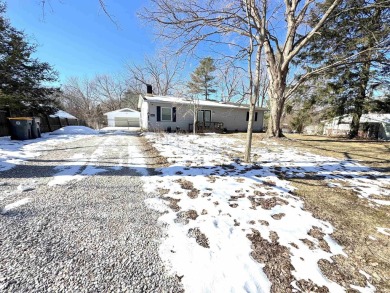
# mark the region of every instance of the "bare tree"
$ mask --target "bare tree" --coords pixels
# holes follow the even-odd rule
[[[88,125],[97,128],[101,126],[103,119],[103,113],[116,110],[127,106],[133,109],[136,109],[138,100],[138,95],[136,95],[127,89],[124,79],[118,75],[114,76],[106,75],[98,75],[91,79],[86,78],[82,79],[75,77],[70,78],[62,87],[63,96],[61,100],[65,110],[86,121]]]
[[[248,98],[249,91],[248,86],[245,70],[241,67],[233,64],[229,62],[228,64],[224,64],[218,67],[217,72],[217,77],[220,85],[219,92],[221,96],[221,101],[226,102],[231,102],[244,103]]]
[[[87,78],[81,79],[75,77],[71,77],[62,87],[63,96],[61,101],[66,111],[85,121],[87,125],[88,125],[94,128],[99,128],[100,116],[99,103],[98,99],[96,95],[95,86],[93,82]]]
[[[101,106],[104,111],[113,111],[124,107],[124,103],[127,89],[125,83],[124,79],[119,76],[114,77],[109,75],[98,75],[92,80],[94,93]]]
[[[176,87],[181,83],[180,78],[180,72],[182,68],[182,65],[178,59],[162,52],[155,57],[150,57],[146,56],[142,65],[130,64],[127,65],[128,75],[128,86],[131,91],[137,93],[143,93],[147,84],[152,85],[154,94],[163,95],[163,96],[171,94],[174,92]]]
[[[266,104],[268,99],[269,80],[268,77],[266,63],[265,58],[262,58],[259,70],[259,85],[260,83],[259,91],[258,106],[261,107],[265,107]]]

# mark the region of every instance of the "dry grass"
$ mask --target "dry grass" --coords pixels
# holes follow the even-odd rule
[[[377,227],[390,227],[390,208],[385,206],[378,207],[374,208],[369,205],[368,201],[357,197],[353,191],[328,187],[324,181],[320,180],[292,179],[292,183],[297,188],[296,195],[304,199],[306,209],[312,212],[314,216],[329,222],[335,227],[335,231],[332,236],[343,247],[349,258],[340,257],[336,258],[332,270],[336,270],[339,278],[328,276],[329,278],[334,279],[342,278],[352,280],[356,283],[360,283],[360,277],[359,270],[363,270],[373,277],[373,283],[377,288],[379,292],[390,292],[390,237],[377,232]],[[373,236],[378,240],[371,240],[368,236]]]
[[[144,155],[146,160],[146,164],[150,172],[157,168],[161,168],[169,166],[169,164],[166,158],[160,155],[159,151],[144,137],[142,135],[140,138],[141,143],[140,148],[142,151]]]
[[[379,171],[383,171],[390,172],[390,142],[363,140],[356,139],[352,140],[341,138],[336,138],[324,136],[312,136],[296,134],[286,134],[286,137],[282,139],[278,139],[277,142],[286,146],[293,147],[319,155],[334,157],[340,159],[348,159],[359,160],[361,164],[379,169]],[[258,141],[267,139],[265,133],[256,133],[253,137],[254,146],[259,146]],[[236,134],[231,134],[233,137],[245,140],[245,134],[241,133]]]
[[[209,241],[206,235],[200,231],[200,229],[196,227],[197,228],[192,228],[188,230],[188,232],[187,236],[191,238],[195,238],[196,242],[201,246],[205,248],[209,248]]]
[[[317,154],[329,156],[341,159],[348,159],[359,160],[361,164],[385,170],[386,171],[390,171],[390,142],[373,141],[363,140],[338,139],[320,136],[291,135],[287,135],[289,146],[292,142],[294,146],[311,152]]]
[[[377,227],[390,227],[390,206],[372,207],[367,200],[359,198],[353,191],[340,188],[330,188],[323,179],[317,176],[307,176],[303,178],[289,179],[296,188],[295,195],[301,197],[305,203],[305,209],[313,213],[315,217],[328,221],[336,228],[332,236],[342,246],[349,257],[336,256],[333,263],[323,262],[319,264],[324,274],[329,278],[348,288],[350,284],[365,286],[365,279],[358,271],[362,270],[373,276],[371,282],[376,288],[378,292],[390,292],[390,237],[377,232]],[[390,174],[390,142],[339,139],[317,136],[308,136],[293,134],[288,134],[284,139],[273,140],[287,147],[293,147],[305,152],[342,159],[348,159],[359,160],[362,165],[372,167],[386,175]],[[267,147],[272,151],[273,145],[268,146],[258,142],[266,139],[265,134],[254,134],[254,147]],[[235,138],[245,140],[245,134],[231,134]],[[371,240],[369,236],[373,236],[377,240]],[[317,238],[322,238],[318,232]]]
[[[276,232],[271,231],[270,234],[271,242],[263,238],[258,230],[252,229],[252,234],[248,234],[247,237],[252,243],[252,251],[251,256],[259,262],[265,264],[264,271],[268,278],[272,284],[271,288],[271,292],[274,293],[284,292],[288,293],[292,292],[291,283],[294,279],[291,272],[294,268],[291,264],[290,255],[288,248],[279,244],[278,239],[279,238]]]

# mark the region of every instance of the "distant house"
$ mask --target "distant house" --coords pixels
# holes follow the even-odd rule
[[[138,105],[141,114],[140,119],[142,129],[151,131],[162,130],[174,131],[176,130],[193,131],[194,114],[197,115],[197,122],[196,126],[197,130],[206,131],[224,130],[233,131],[246,131],[249,117],[248,106],[240,104],[219,102],[207,100],[196,100],[167,96],[156,96],[150,94],[146,95],[140,95]],[[263,119],[266,109],[257,107],[255,112],[254,131],[263,131]]]
[[[321,135],[323,132],[323,125],[321,124],[310,124],[312,125],[308,125],[303,128],[302,133],[308,135]]]
[[[359,137],[364,137],[377,139],[390,140],[390,114],[379,114],[372,113],[368,114],[363,114],[360,119],[359,132]],[[333,136],[348,135],[350,130],[350,126],[352,119],[352,115],[342,115],[329,120],[322,121],[324,124],[323,133],[324,135]]]
[[[105,113],[103,114],[107,116],[108,127],[139,127],[140,125],[140,112],[137,111],[129,108],[124,108],[122,109],[121,109]]]

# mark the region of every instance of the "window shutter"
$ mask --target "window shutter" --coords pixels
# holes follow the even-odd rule
[[[259,112],[255,112],[255,121],[257,121],[258,113]]]
[[[172,110],[172,121],[175,122],[176,122],[176,107],[173,107]]]
[[[159,106],[157,106],[157,121],[161,121],[161,107]]]
[[[246,121],[249,121],[249,112],[246,112]]]

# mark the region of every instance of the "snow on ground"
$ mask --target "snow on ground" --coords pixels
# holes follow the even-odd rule
[[[140,128],[138,127],[105,127],[101,129],[100,128],[100,132],[108,132],[113,133],[113,132],[118,134],[121,133],[135,132],[140,131]]]
[[[44,133],[41,138],[26,140],[11,140],[10,137],[0,137],[0,172],[8,170],[14,167],[14,166],[23,164],[27,160],[39,156],[41,152],[50,148],[58,144],[62,141],[76,140],[86,138],[77,134],[96,134],[96,132],[89,128],[76,126],[76,129],[72,126],[69,126],[59,129],[56,136],[52,136],[48,133]]]
[[[330,179],[347,180],[341,175],[360,172],[368,172],[367,168],[360,166],[351,161],[345,162],[308,154],[301,154],[293,150],[274,145],[271,150],[266,147],[252,150],[260,164],[241,164],[234,156],[235,151],[243,152],[241,148],[235,148],[235,140],[216,135],[200,136],[150,133],[145,136],[167,158],[170,166],[159,169],[161,176],[146,178],[145,191],[163,194],[160,198],[150,199],[145,202],[152,208],[166,212],[158,219],[166,229],[166,236],[162,241],[160,248],[160,255],[172,272],[182,278],[183,287],[190,292],[269,292],[271,284],[263,271],[264,265],[255,261],[251,256],[251,243],[247,236],[257,230],[263,238],[271,242],[276,232],[279,244],[288,248],[293,269],[292,274],[296,281],[303,279],[312,281],[319,286],[325,286],[332,292],[344,292],[346,288],[342,287],[324,276],[317,264],[321,258],[332,262],[331,257],[338,254],[344,254],[341,247],[331,238],[333,227],[327,222],[314,218],[311,213],[303,210],[303,202],[292,194],[293,188],[288,181],[280,179],[276,174],[281,170],[296,176],[301,176],[308,172],[323,175]],[[356,174],[356,185],[368,184],[370,179]],[[372,288],[367,279],[367,288],[358,288],[370,292]],[[295,280],[292,285],[296,287]]]
[[[59,185],[63,185],[69,182],[74,180],[78,181],[88,176],[91,176],[103,172],[107,171],[107,169],[97,167],[99,160],[104,154],[105,150],[107,152],[111,151],[111,146],[115,143],[113,143],[117,138],[114,136],[108,136],[96,149],[91,155],[87,157],[85,153],[77,153],[72,156],[69,160],[70,161],[56,167],[60,171],[54,175],[52,180],[47,184],[50,186]]]
[[[390,228],[385,228],[377,227],[377,230],[378,232],[388,236],[390,236]]]
[[[21,199],[17,201],[7,205],[2,209],[0,210],[0,214],[4,214],[11,210],[23,205],[24,205],[31,201],[31,198],[27,197],[22,199]]]
[[[59,171],[49,182],[48,185],[50,186],[59,185],[63,185],[73,180],[79,180],[83,179],[81,175],[76,175],[79,173],[81,168],[86,164],[86,160],[84,160],[84,154],[80,153],[74,155],[68,159],[69,162],[56,166],[55,169]]]
[[[141,175],[148,175],[144,158],[144,157],[139,148],[134,142],[129,142],[128,140],[120,141],[120,136],[129,133],[114,129],[110,129],[112,130],[100,132],[102,135],[107,134],[102,142],[91,155],[87,156],[83,153],[77,153],[65,163],[56,167],[58,173],[54,175],[52,180],[49,181],[48,185],[50,186],[66,184],[71,181],[78,181],[90,176],[103,172],[109,171],[109,169],[115,170],[119,170],[125,167],[136,169]],[[108,153],[117,152],[119,156],[123,156],[126,152],[120,152],[119,149],[121,147],[127,148],[128,159],[125,163],[124,157],[119,157],[119,164],[117,165],[104,168],[98,166],[101,159]],[[126,143],[127,146],[124,145],[120,146],[114,146],[117,144],[121,145]]]
[[[289,177],[304,177],[310,175],[319,176],[319,178],[327,180],[329,187],[338,187],[352,189],[362,198],[367,198],[370,202],[381,205],[390,205],[390,176],[383,175],[379,172],[360,164],[356,161],[350,159],[342,160],[313,154],[279,146],[267,147],[268,142],[264,142],[264,148],[253,149],[254,156],[262,166],[270,168],[277,168]],[[375,199],[376,195],[384,199]]]
[[[65,134],[69,135],[74,134],[72,135],[77,134],[81,135],[81,134],[85,135],[89,135],[98,134],[99,132],[95,130],[85,126],[66,126],[64,127],[59,129],[52,132],[51,131],[51,135],[65,135]]]

